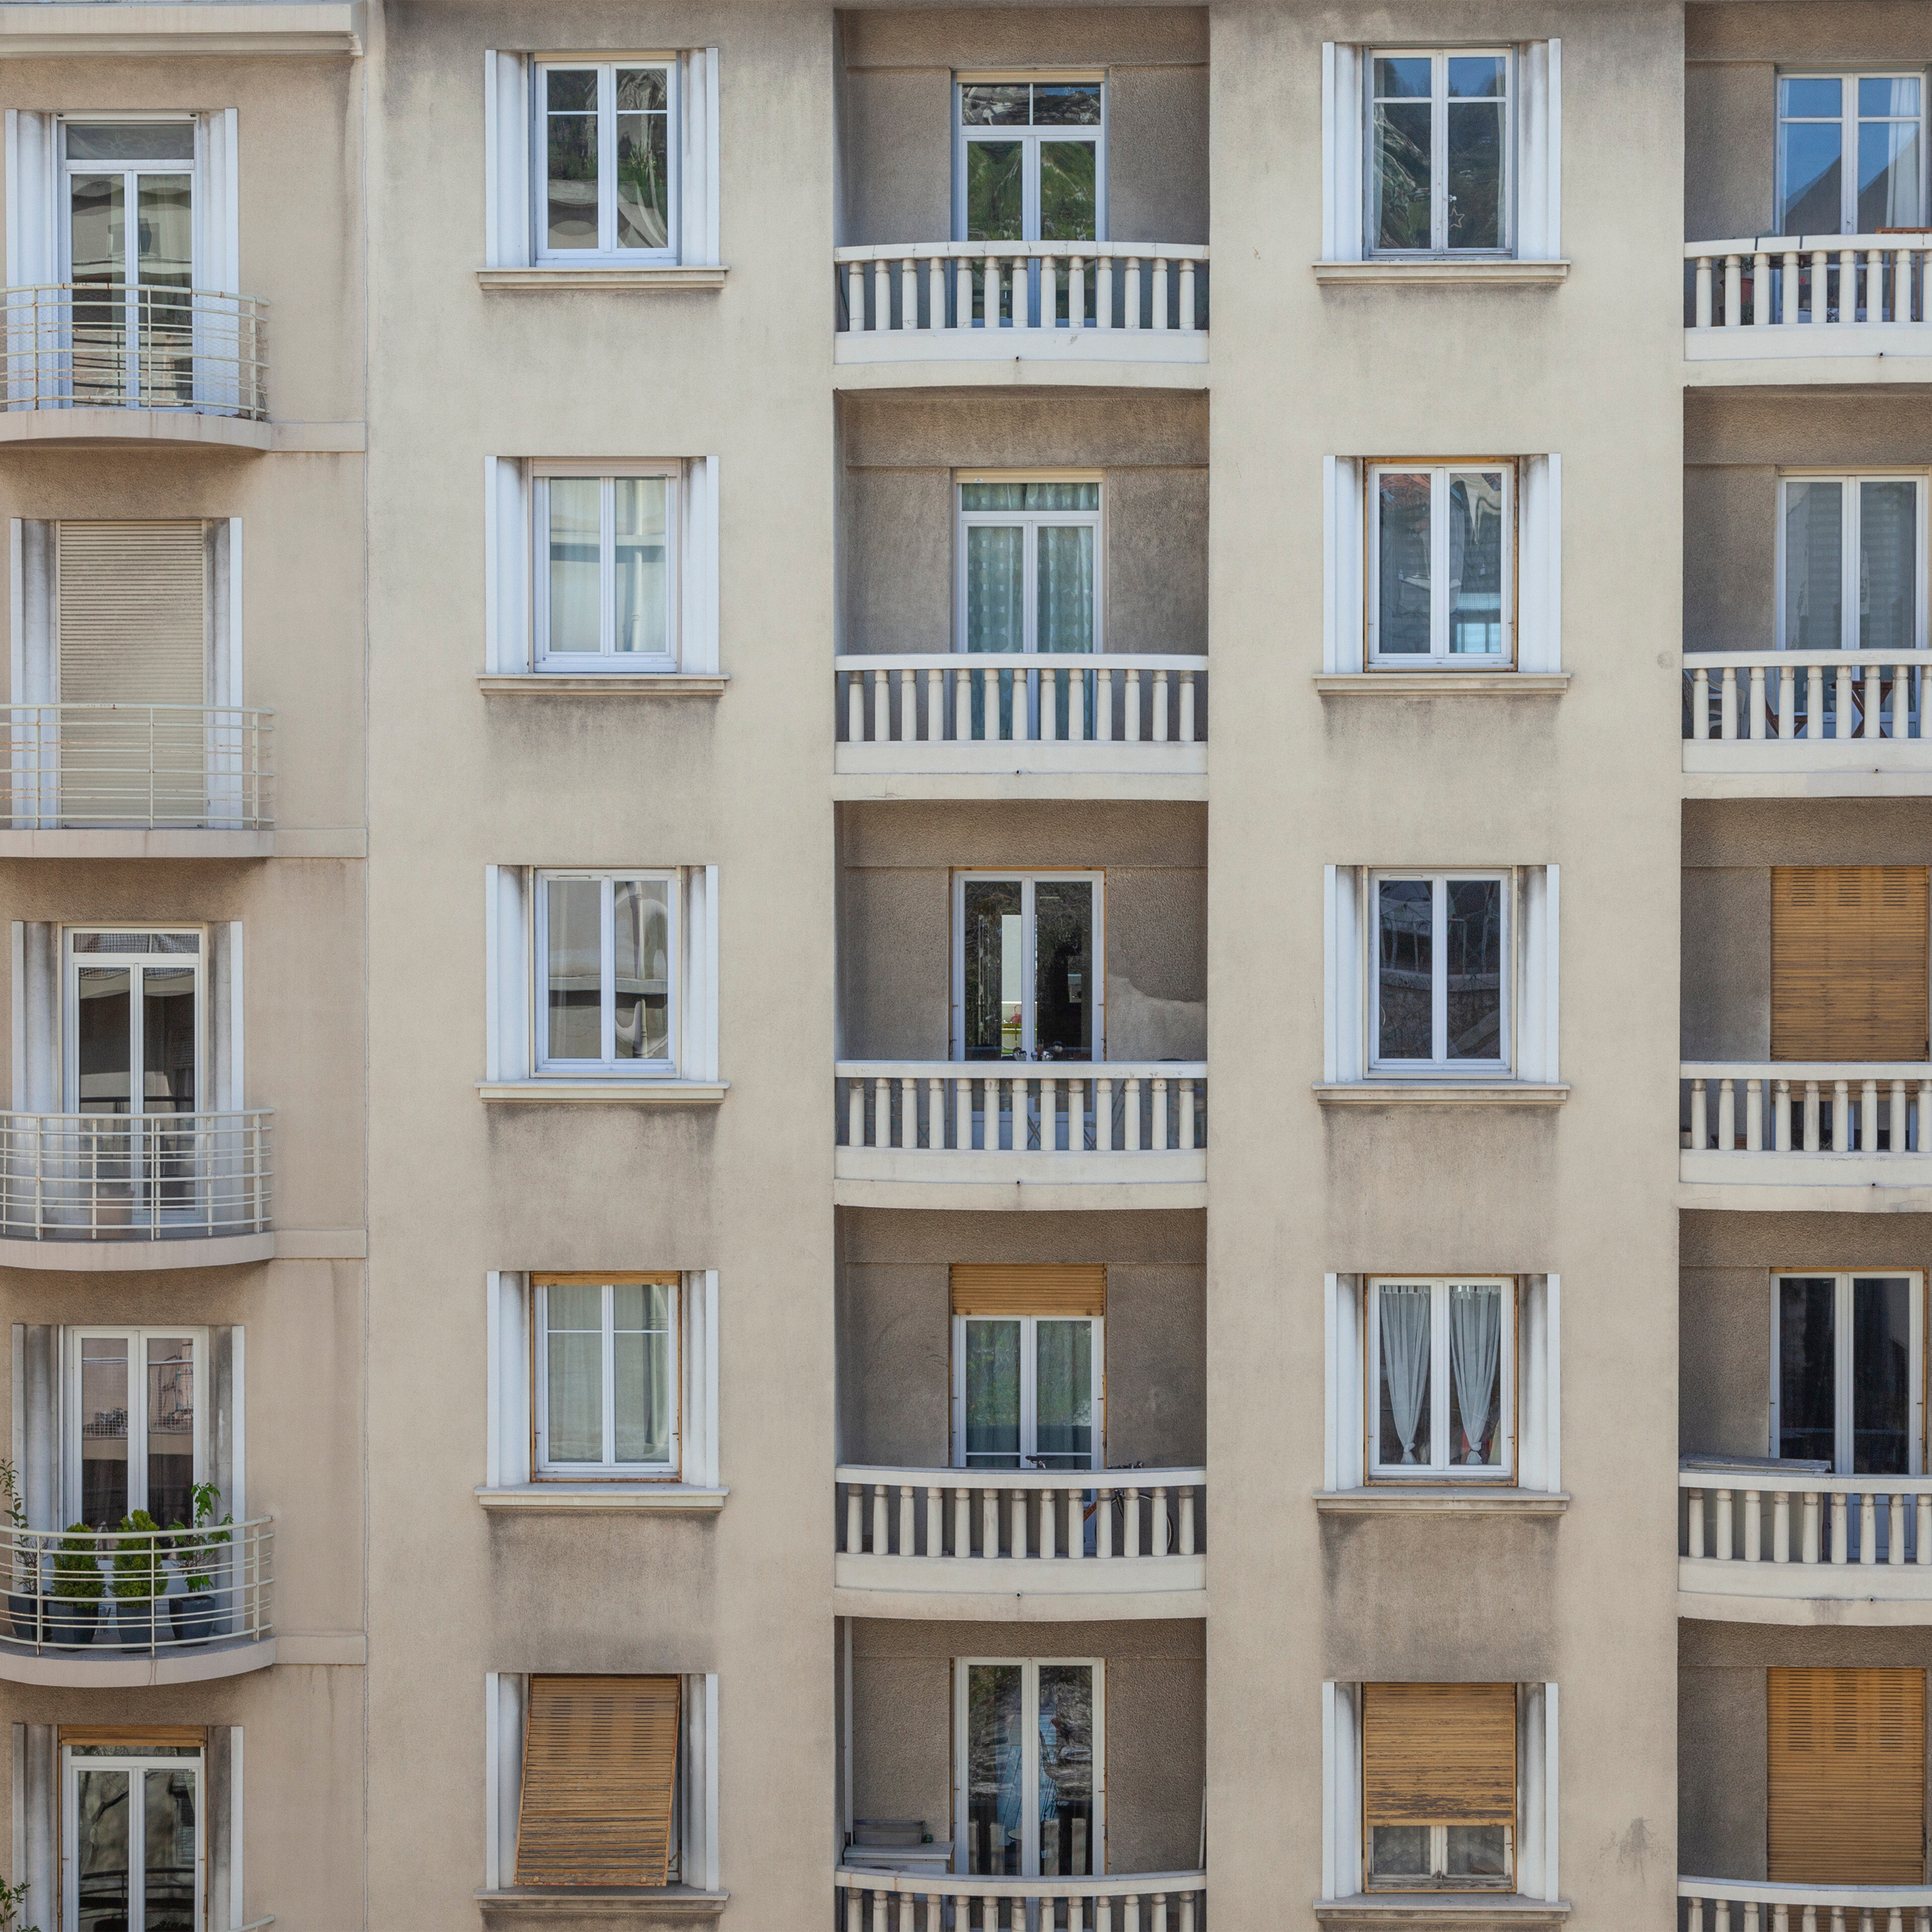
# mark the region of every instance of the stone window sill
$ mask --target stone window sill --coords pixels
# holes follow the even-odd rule
[[[479,288],[490,292],[715,291],[723,288],[728,271],[724,266],[668,264],[638,267],[565,265],[482,268],[476,272]]]
[[[1487,1106],[1529,1108],[1559,1106],[1568,1098],[1570,1089],[1568,1084],[1494,1080],[1483,1082],[1378,1081],[1316,1083],[1312,1089],[1319,1103],[1324,1106]]]
[[[1551,288],[1566,280],[1571,264],[1567,260],[1534,261],[1486,258],[1464,260],[1430,257],[1373,259],[1360,261],[1319,261],[1312,265],[1317,281],[1325,285],[1508,285]]]
[[[638,697],[712,698],[721,695],[730,680],[727,675],[678,673],[582,674],[528,673],[482,674],[477,680],[478,688],[486,694],[548,697]]]
[[[1316,674],[1312,682],[1324,698],[1503,696],[1521,698],[1556,698],[1565,693],[1571,680],[1569,673],[1534,673],[1498,670],[1474,672],[1448,670],[1376,670],[1355,673]]]
[[[484,1081],[476,1083],[480,1099],[488,1103],[578,1105],[717,1105],[729,1090],[729,1082],[674,1080],[540,1079],[513,1081]]]
[[[481,1506],[487,1510],[529,1512],[652,1511],[678,1514],[714,1513],[722,1509],[729,1491],[722,1487],[704,1487],[680,1484],[586,1483],[544,1483],[498,1486],[478,1486],[474,1492]]]
[[[1326,1514],[1404,1514],[1550,1515],[1566,1513],[1570,1498],[1567,1492],[1533,1492],[1510,1485],[1445,1483],[1439,1484],[1377,1484],[1346,1490],[1316,1492],[1317,1511]]]
[[[477,1890],[474,1897],[485,1917],[566,1919],[599,1918],[643,1922],[675,1918],[715,1918],[722,1916],[728,1900],[728,1893],[704,1892],[679,1885],[660,1888],[596,1886],[519,1887]]]
[[[1510,1932],[1541,1932],[1563,1926],[1570,1914],[1570,1903],[1528,1898],[1520,1894],[1475,1892],[1389,1892],[1360,1894],[1348,1898],[1316,1900],[1313,1910],[1318,1923],[1325,1927],[1348,1928],[1351,1932],[1381,1932],[1438,1923],[1455,1925],[1458,1932],[1482,1932],[1485,1928],[1509,1928]]]

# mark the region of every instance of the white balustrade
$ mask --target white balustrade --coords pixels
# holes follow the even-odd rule
[[[1698,1463],[1680,1469],[1680,1489],[1685,1499],[1680,1556],[1698,1566],[1784,1565],[1922,1569],[1925,1594],[1932,1596],[1932,1476],[1833,1475],[1767,1462],[1731,1468]],[[1813,1594],[1831,1593],[1836,1586],[1821,1577]]]
[[[1688,1095],[1688,1127],[1682,1144],[1690,1153],[1783,1156],[1915,1156],[1924,1150],[1922,1135],[1932,1120],[1932,1066],[1924,1063],[1683,1063],[1680,1081]]]
[[[1764,651],[1691,653],[1684,662],[1682,734],[1687,741],[1784,746],[1802,764],[1807,748],[1852,742],[1875,748],[1882,744],[1924,739],[1925,681],[1932,651]]]
[[[1932,1887],[1820,1886],[1679,1876],[1677,1896],[1685,1904],[1685,1932],[1932,1932]]]
[[[1208,1880],[1204,1871],[1048,1878],[1010,1878],[910,1871],[899,1873],[840,1868],[832,1875],[844,1900],[839,1916],[840,1932],[1031,1932],[1060,1927],[1066,1932],[1202,1932]]]
[[[1932,232],[1898,235],[1756,236],[1685,244],[1683,255],[1690,270],[1688,325],[1696,334],[1712,331],[1826,329],[1852,325],[1906,326],[1928,320],[1928,255],[1932,254]]]

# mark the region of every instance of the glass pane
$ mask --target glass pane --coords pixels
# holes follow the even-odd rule
[[[80,1109],[82,1113],[125,1114],[129,1111],[131,1090],[131,974],[128,968],[88,968],[77,969],[76,1030]]]
[[[1024,968],[1021,914],[1022,892],[1018,881],[968,880],[962,889],[963,1057],[970,1060],[1010,1058],[1021,1047],[1022,979]]]
[[[1910,1472],[1910,1282],[1905,1277],[1855,1277],[1852,1282],[1853,1473],[1902,1475]]]
[[[1916,122],[1863,123],[1858,129],[1858,183],[1856,232],[1869,234],[1899,230],[1916,231],[1922,226],[1918,130]]]
[[[1500,1033],[1503,898],[1502,880],[1450,881],[1447,886],[1447,914],[1444,936],[1448,984],[1447,1052],[1450,1060],[1498,1060],[1503,1050]]]
[[[1425,1826],[1376,1826],[1370,1830],[1372,1869],[1376,1876],[1430,1876],[1429,1827]]]
[[[164,1526],[193,1526],[194,1450],[195,1416],[193,1342],[189,1337],[150,1339],[147,1344],[147,1510]]]
[[[1432,1058],[1432,886],[1428,880],[1384,880],[1378,886],[1378,1058],[1382,1060]]]
[[[616,181],[617,246],[622,248],[662,249],[668,246],[668,102],[665,71],[660,68],[619,68],[615,75],[617,147]]]
[[[1024,648],[1024,532],[1019,527],[974,526],[966,531],[967,570],[966,650],[970,652],[1016,652]]]
[[[1504,478],[1501,472],[1454,473],[1449,480],[1449,647],[1452,654],[1497,654],[1503,650],[1503,544]]]
[[[194,152],[194,130],[191,122],[96,124],[64,123],[65,152],[70,161],[193,160]]]
[[[968,1665],[966,1764],[967,1804],[967,1871],[976,1875],[1019,1876],[1024,1858],[1022,1665],[1016,1663]]]
[[[1785,647],[1792,650],[1836,650],[1842,644],[1842,484],[1838,482],[1793,481],[1784,484]]]
[[[1784,117],[1840,118],[1843,111],[1842,81],[1836,77],[1817,78],[1790,77],[1780,80],[1780,112]]]
[[[1091,1872],[1094,1783],[1094,1672],[1090,1665],[1042,1664],[1039,1666],[1040,1801],[1040,1874],[1044,1876],[1084,1876]]]
[[[1785,122],[1779,128],[1780,232],[1784,235],[1838,234],[1843,226],[1841,161],[1842,126],[1837,120],[1820,122]]]
[[[1447,60],[1447,95],[1451,101],[1462,100],[1501,100],[1506,92],[1507,60],[1502,55],[1451,56]]]
[[[545,1288],[548,1426],[548,1456],[551,1462],[600,1462],[602,1458],[602,1287],[597,1285],[554,1284]]]
[[[1861,117],[1916,117],[1918,112],[1918,80],[1914,76],[1887,77],[1862,77],[1858,82],[1858,109]]]
[[[1027,506],[1027,492],[1030,486],[1018,482],[972,483],[961,484],[961,507],[965,512],[1018,512]]]
[[[76,1864],[78,1904],[76,1932],[128,1932],[130,1908],[128,1819],[129,1774],[126,1770],[82,1768],[76,1772]]]
[[[192,220],[191,178],[189,176],[150,176],[138,177],[138,279],[146,286],[188,289],[192,284]]]
[[[1036,1462],[1040,1466],[1058,1468],[1083,1468],[1092,1467],[1092,1326],[1089,1320],[1041,1320],[1036,1324]]]
[[[615,1455],[618,1462],[667,1466],[670,1460],[674,1408],[672,1381],[676,1352],[672,1313],[676,1288],[670,1283],[618,1284],[613,1287]]]
[[[1508,1874],[1508,1828],[1501,1826],[1450,1826],[1446,1828],[1445,1876],[1472,1878],[1503,1878]]]
[[[1091,526],[1041,526],[1036,531],[1036,648],[1042,652],[1088,652],[1094,648],[1094,530]]]
[[[200,952],[200,934],[194,932],[165,932],[133,931],[76,932],[71,935],[71,950],[77,954],[135,955],[192,955]]]
[[[1430,625],[1430,477],[1426,472],[1381,474],[1377,479],[1378,566],[1377,577],[1377,655],[1428,655],[1431,648]]]
[[[1429,1285],[1383,1283],[1376,1288],[1380,1394],[1379,1462],[1384,1466],[1427,1466],[1431,1460],[1432,1290]]]
[[[1502,1285],[1454,1283],[1449,1287],[1450,1394],[1450,1458],[1458,1466],[1501,1466],[1502,1348],[1505,1310]]]
[[[1373,65],[1374,93],[1377,100],[1393,99],[1429,100],[1432,89],[1432,57],[1427,55],[1376,57]]]
[[[602,1057],[601,1018],[602,972],[601,883],[595,879],[548,880],[547,929],[548,1058],[598,1060]]]
[[[1090,1060],[1093,1057],[1093,914],[1094,888],[1090,881],[1042,881],[1036,886],[1035,995],[1035,1047],[1040,1058]]]
[[[91,1528],[105,1529],[117,1527],[131,1508],[129,1485],[130,1390],[128,1341],[124,1338],[88,1336],[82,1342],[80,1433],[82,1482],[82,1519]]]
[[[966,143],[966,238],[970,240],[1014,241],[1023,238],[1023,144],[1017,142],[975,141]]]
[[[1099,506],[1100,485],[1097,482],[1037,482],[1020,485],[966,486],[970,488],[1018,489],[1022,492],[1022,501],[1010,506],[1036,512],[1097,511]]]
[[[994,1320],[974,1318],[965,1322],[965,1456],[968,1467],[1017,1468],[1020,1466],[1020,1322],[1016,1319]]]
[[[1102,118],[1102,88],[1100,82],[1038,84],[1033,88],[1032,122],[1036,126],[1099,126]]]
[[[1829,1468],[1835,1460],[1834,1280],[1828,1277],[1781,1277],[1778,1282],[1778,1365],[1779,1424],[1776,1453],[1781,1459],[1822,1460]]]
[[[547,73],[547,246],[552,250],[596,249],[598,242],[597,128],[596,104],[598,77],[594,70],[569,70]]]
[[[196,974],[193,969],[149,969],[142,974],[143,1080],[142,1112],[151,1113],[193,1112],[196,1104]]]
[[[1369,229],[1374,248],[1394,250],[1424,250],[1431,247],[1431,108],[1426,98],[1418,101],[1376,104],[1372,129]],[[1377,62],[1377,70],[1410,63]]]
[[[69,186],[72,276],[76,284],[120,284],[129,278],[123,176],[73,176]],[[76,294],[74,310],[76,393],[122,394],[127,384],[119,352],[125,342],[125,310],[122,300],[107,298],[85,298]]]
[[[960,89],[962,122],[965,125],[1026,125],[1029,119],[1029,88],[1026,83],[963,83]]]
[[[148,1770],[142,1777],[146,1798],[146,1840],[143,1932],[194,1932],[196,1875],[196,1772],[184,1768]]]
[[[620,478],[614,480],[615,649],[619,653],[665,655],[670,650],[667,513],[668,482],[664,478]]]
[[[1097,236],[1096,143],[1090,140],[1042,142],[1040,145],[1040,237],[1044,239],[1091,240]]]
[[[614,1053],[618,1060],[667,1060],[669,1057],[669,884],[665,880],[619,880],[614,885]]]
[[[1451,249],[1494,250],[1502,246],[1502,222],[1504,104],[1499,100],[1478,102],[1451,101],[1448,106],[1447,202],[1447,244]],[[1484,65],[1488,63],[1450,61],[1451,76],[1457,67]]]
[[[1860,574],[1858,647],[1868,650],[1910,650],[1915,644],[1917,539],[1916,484],[1910,480],[1863,482],[1860,486]]]
[[[549,598],[548,650],[550,652],[597,652],[600,649],[600,482],[595,478],[553,478],[544,484],[549,505]]]

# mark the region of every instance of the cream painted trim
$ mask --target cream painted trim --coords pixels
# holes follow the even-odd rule
[[[1486,1928],[1498,1923],[1529,1932],[1562,1927],[1571,1914],[1570,1902],[1526,1898],[1516,1894],[1419,1892],[1411,1894],[1380,1892],[1340,1899],[1323,1898],[1312,1907],[1317,1922],[1324,1927],[1346,1927],[1352,1932],[1393,1932],[1395,1928],[1425,1927],[1460,1920]]]
[[[195,1239],[74,1242],[0,1239],[0,1268],[20,1268],[49,1272],[125,1273],[208,1268],[263,1262],[275,1258],[280,1237],[272,1232]]]
[[[616,1888],[580,1892],[478,1888],[473,1895],[485,1921],[497,1917],[569,1919],[608,1919],[638,1922],[669,1918],[716,1918],[722,1916],[730,1894],[723,1891],[702,1892],[682,1886],[659,1889]]]
[[[487,695],[547,697],[580,697],[716,698],[730,681],[729,675],[674,673],[572,676],[526,671],[520,674],[483,674],[476,679],[478,690]]]
[[[523,267],[484,268],[475,272],[479,288],[491,292],[549,292],[593,290],[638,293],[670,291],[716,291],[724,288],[729,271],[726,266],[664,263],[652,266],[575,267],[568,265]]]
[[[364,4],[226,4],[214,13],[205,4],[151,4],[68,8],[52,20],[44,0],[0,5],[0,58],[113,56],[116,57],[274,55],[361,56],[364,50]]]
[[[658,1511],[676,1514],[712,1513],[722,1510],[729,1492],[728,1489],[700,1487],[682,1484],[643,1484],[623,1482],[560,1483],[548,1481],[504,1486],[478,1486],[473,1493],[485,1510],[574,1514],[586,1511]]]
[[[1376,1079],[1354,1082],[1314,1082],[1312,1090],[1319,1103],[1325,1106],[1473,1106],[1538,1107],[1560,1105],[1568,1098],[1571,1090],[1567,1083],[1542,1083],[1502,1079],[1479,1082],[1413,1082]]]
[[[1337,1515],[1422,1513],[1460,1515],[1483,1514],[1545,1515],[1566,1514],[1570,1498],[1566,1492],[1550,1493],[1507,1485],[1444,1484],[1402,1487],[1378,1484],[1372,1487],[1315,1492],[1314,1498],[1318,1513]]]
[[[1312,265],[1317,283],[1328,285],[1372,284],[1519,286],[1550,289],[1566,280],[1571,266],[1569,260],[1533,261],[1498,258],[1466,260],[1375,258],[1358,261],[1318,261]]]
[[[90,1654],[38,1657],[0,1653],[0,1681],[46,1686],[106,1689],[205,1682],[269,1668],[278,1662],[278,1640],[272,1637],[260,1642],[152,1658],[118,1657],[100,1646]]]
[[[679,1080],[633,1081],[620,1078],[532,1078],[518,1081],[479,1081],[475,1084],[480,1098],[488,1102],[515,1102],[541,1104],[718,1104],[729,1090],[730,1082]]]
[[[1572,674],[1564,672],[1551,674],[1514,671],[1394,671],[1378,669],[1362,672],[1316,674],[1312,681],[1322,697],[1408,697],[1496,696],[1525,698],[1557,698],[1569,688]]]

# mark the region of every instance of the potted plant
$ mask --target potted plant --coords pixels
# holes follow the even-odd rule
[[[113,1577],[110,1587],[116,1601],[116,1616],[119,1646],[124,1650],[148,1650],[154,1641],[154,1604],[165,1588],[159,1525],[145,1510],[137,1510],[123,1517],[118,1528],[121,1534],[112,1560]]]
[[[26,1880],[16,1885],[10,1885],[0,1877],[0,1932],[38,1932],[38,1928],[21,1926],[19,1918],[30,1889]]]
[[[38,1636],[38,1568],[29,1545],[27,1519],[20,1498],[16,1466],[11,1460],[0,1460],[0,1507],[4,1507],[8,1522],[10,1563],[8,1609],[15,1637],[24,1642],[34,1642]]]
[[[224,1516],[220,1524],[210,1527],[220,1494],[215,1485],[205,1482],[195,1485],[192,1492],[193,1526],[177,1523],[170,1526],[172,1537],[171,1560],[181,1570],[185,1594],[167,1599],[176,1641],[183,1644],[204,1642],[219,1634],[214,1582],[208,1571],[212,1551],[232,1541],[232,1512]]]
[[[70,1524],[56,1552],[50,1620],[55,1642],[79,1647],[94,1642],[105,1584],[96,1552],[97,1546],[85,1522]]]

